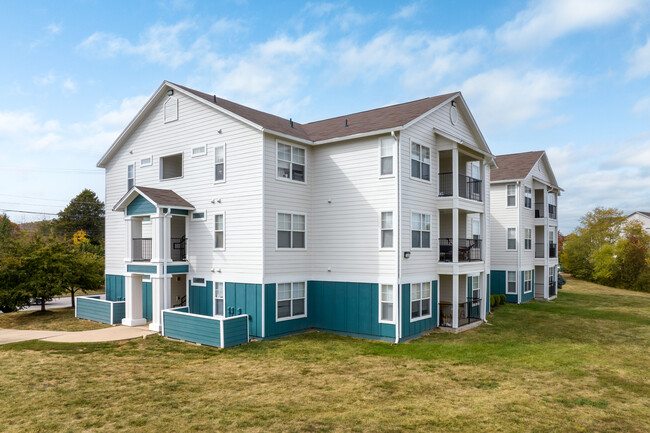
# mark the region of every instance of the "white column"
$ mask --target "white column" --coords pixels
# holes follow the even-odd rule
[[[122,321],[122,324],[126,326],[140,326],[146,324],[146,320],[143,316],[142,311],[142,279],[141,275],[125,276],[125,317]]]
[[[458,312],[459,298],[459,274],[454,273],[452,277],[452,311],[453,309],[452,316],[452,328],[458,328],[458,318],[459,310]]]
[[[162,331],[162,310],[165,309],[165,286],[169,287],[171,276],[167,275],[151,275],[152,289],[152,320],[149,326],[150,330],[158,332]]]
[[[486,302],[490,303],[487,295],[487,272],[482,272],[480,276],[481,285],[482,284],[480,293],[481,293],[480,313],[480,317],[484,322],[486,319]]]
[[[125,216],[124,220],[126,225],[126,249],[125,262],[131,262],[133,257],[132,224],[133,217],[129,216]]]
[[[453,197],[456,198],[458,197],[459,189],[459,168],[458,164],[459,158],[457,145],[458,144],[454,143],[454,147],[452,149],[452,179]]]
[[[162,243],[164,246],[164,254],[163,258],[165,263],[171,262],[171,251],[172,247],[171,242],[171,219],[172,217],[170,213],[169,215],[164,215],[162,227]]]
[[[162,229],[164,218],[161,214],[151,215],[152,233],[152,257],[151,262],[156,263],[160,263],[163,257],[162,246]]]
[[[164,309],[168,309],[172,307],[171,300],[171,279],[175,277],[173,275],[168,277],[164,278],[163,283],[163,305]]]
[[[458,261],[459,232],[459,213],[458,208],[454,207],[452,210],[452,259],[453,263],[457,263]]]

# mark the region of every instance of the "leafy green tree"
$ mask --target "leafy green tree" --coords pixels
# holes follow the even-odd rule
[[[51,239],[44,240],[36,236],[28,245],[22,260],[20,289],[29,294],[31,298],[39,299],[41,303],[41,311],[45,311],[45,304],[55,296],[61,295],[66,289],[66,277],[69,272],[68,265],[71,261],[71,253],[65,243]]]
[[[598,250],[593,253],[591,257],[594,269],[593,276],[594,279],[597,283],[610,286],[615,285],[620,273],[620,270],[617,261],[616,249],[614,245],[610,244],[603,244]]]
[[[72,199],[65,209],[58,213],[58,218],[53,222],[52,227],[55,234],[63,235],[67,238],[71,238],[73,234],[80,230],[84,231],[90,240],[91,244],[98,245],[103,245],[104,241],[104,215],[105,217],[104,205],[98,198],[94,192],[85,188],[82,192]]]
[[[75,306],[75,294],[79,291],[86,293],[90,290],[96,289],[102,285],[104,280],[104,262],[103,257],[76,247],[72,252],[70,261],[67,265],[67,270],[63,281],[71,298],[71,302],[73,309]]]
[[[30,300],[30,295],[21,285],[21,257],[5,257],[0,259],[0,310],[4,313],[17,311],[28,304]]]
[[[569,234],[565,239],[562,253],[560,257],[564,270],[570,273],[576,278],[580,279],[591,280],[593,273],[593,264],[591,258],[592,251],[590,242],[586,237],[575,234]]]

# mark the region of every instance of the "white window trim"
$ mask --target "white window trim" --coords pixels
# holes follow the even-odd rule
[[[207,219],[207,212],[204,208],[203,210],[198,210],[190,211],[190,221],[193,222],[202,221],[206,221]],[[203,213],[203,217],[201,218],[195,218],[192,216],[196,213]]]
[[[200,157],[207,156],[207,144],[191,147],[190,152],[190,154],[191,158],[195,158]],[[195,154],[193,150],[201,148],[203,152],[196,154]]]
[[[524,250],[527,251],[533,250],[533,243],[534,245],[533,238],[533,230],[530,228],[525,228],[524,231]],[[530,244],[531,246],[530,248],[526,248],[526,240],[530,240]],[[527,238],[526,236],[526,232],[529,231],[530,233],[530,238]]]
[[[213,280],[212,283],[212,287],[213,287],[212,291],[213,311],[213,317],[225,317],[227,316],[226,309],[226,301],[225,303],[226,297],[225,282],[223,281],[217,281]],[[223,302],[224,306],[223,310],[224,314],[222,315],[217,315],[216,312],[216,293],[217,285],[220,284],[223,286]]]
[[[227,162],[226,147],[226,143],[222,143],[224,144],[214,145],[214,150],[215,154],[213,163],[213,183],[216,184],[221,184],[226,182],[227,170]],[[217,180],[214,178],[215,176],[215,172],[214,170],[217,163],[216,159],[217,157],[217,149],[221,147],[223,147],[223,154],[224,158],[223,165],[224,163],[223,175],[223,179],[221,180]]]
[[[509,184],[506,184],[505,190],[506,200],[506,208],[517,208],[518,203],[517,190],[517,184],[513,183]],[[508,186],[514,186],[515,192],[514,190],[515,204],[513,205],[508,205],[508,196],[509,198],[508,190]]]
[[[275,287],[276,291],[275,296],[275,318],[276,322],[281,322],[290,320],[299,319],[307,317],[308,313],[308,292],[307,281],[292,281],[290,282],[284,282],[276,283]],[[291,310],[293,309],[293,283],[304,283],[304,307],[305,313],[301,315],[292,316],[281,318],[278,317],[278,288],[279,284],[291,284],[291,288],[292,296],[290,300]]]
[[[378,286],[378,322],[384,324],[396,324],[396,315],[397,311],[396,302],[396,289],[394,283],[379,283]],[[382,300],[382,286],[392,286],[392,292],[393,316],[391,320],[382,320],[382,304],[384,303]]]
[[[423,251],[431,250],[433,247],[432,229],[433,221],[432,215],[426,212],[415,210],[411,210],[410,217],[410,226],[409,231],[411,250],[425,250]],[[429,216],[429,222],[430,226],[429,231],[429,248],[423,247],[413,247],[412,239],[413,223],[413,213],[417,213],[417,214]],[[426,230],[420,230],[422,232]]]
[[[153,155],[151,155],[140,159],[140,163],[139,166],[141,167],[145,167],[152,166],[153,164]],[[149,163],[143,164],[142,161],[146,159],[149,159]]]
[[[481,282],[481,275],[479,274],[470,274],[472,275],[467,275],[471,278],[472,284],[472,298],[474,299],[474,291],[478,290],[479,294],[478,299],[481,299],[481,289],[482,291]],[[478,282],[477,287],[474,287],[474,278]],[[479,305],[473,299],[473,303],[472,306],[476,306]]]
[[[410,323],[428,319],[432,318],[432,311],[433,307],[432,303],[433,293],[433,285],[431,281],[426,281],[422,282],[409,283],[409,311]],[[412,318],[412,304],[413,300],[411,297],[411,288],[412,284],[424,284],[429,283],[430,287],[429,306],[429,315],[421,316],[416,318]]]
[[[129,167],[132,166],[133,168],[133,178],[132,176],[133,182],[133,187],[135,187],[136,183],[136,163],[134,162],[130,164],[127,164],[127,189],[131,190],[128,187],[128,183],[131,178],[129,178]]]
[[[277,210],[276,213],[275,246],[275,251],[306,251],[308,246],[307,234],[308,232],[308,221],[307,214],[302,212],[289,211]],[[292,215],[292,223],[291,232],[293,233],[293,219],[293,215],[302,215],[304,218],[305,226],[304,230],[305,236],[304,240],[305,244],[304,248],[282,247],[278,247],[279,216],[280,213],[284,214],[288,214]],[[291,239],[293,242],[293,234],[292,235]]]
[[[208,279],[203,277],[192,277],[191,281],[191,285],[195,287],[206,287]],[[196,279],[194,278],[199,278],[203,279],[203,283],[198,283],[194,281]]]
[[[419,181],[424,183],[431,184],[431,180],[433,176],[432,161],[432,157],[433,153],[431,147],[417,142],[409,143],[408,151],[409,153],[408,164],[409,162],[409,174],[410,178],[416,181]],[[418,145],[421,147],[425,147],[429,149],[429,158],[430,160],[429,165],[429,180],[421,179],[423,178],[413,176],[412,169],[412,160],[411,147],[413,144]],[[424,161],[419,160],[421,164]]]
[[[396,171],[396,144],[394,139],[389,136],[388,140],[392,142],[391,150],[392,162],[392,174],[382,174],[381,170],[382,166],[382,142],[388,138],[385,137],[378,139],[379,147],[379,179],[390,178],[394,178]]]
[[[535,193],[534,195],[534,190],[532,187],[524,185],[524,208],[533,210],[532,209],[534,208],[534,199]],[[528,208],[525,204],[526,194],[526,189],[528,189],[530,190],[530,194],[531,206],[529,207]]]
[[[307,184],[308,180],[308,151],[306,147],[279,140],[276,140],[275,153],[275,175],[277,180],[299,184]],[[304,181],[295,180],[291,178],[293,177],[286,178],[278,176],[278,149],[280,144],[303,149],[305,153],[304,170]],[[292,154],[292,160],[290,164],[293,164],[293,151]],[[291,165],[290,166],[291,171]]]
[[[185,171],[184,168],[185,161],[184,152],[175,152],[159,156],[159,181],[163,182],[181,179],[184,178]],[[171,156],[179,155],[180,154],[182,159],[181,162],[181,176],[177,177],[163,179],[162,174],[163,176],[163,163],[162,159]]]
[[[533,290],[533,285],[532,270],[525,270],[524,273],[523,289],[523,293],[526,294],[531,293]],[[526,290],[526,282],[529,281],[530,281],[530,289],[528,290]],[[527,273],[530,273],[530,279],[527,279],[526,276]]]
[[[163,119],[165,124],[168,123],[176,121],[179,119],[179,99],[173,96],[169,96],[163,105]],[[166,112],[167,104],[173,100],[176,105],[176,117],[171,119],[167,119]]]
[[[516,227],[506,227],[506,237],[505,250],[508,251],[517,251],[518,249],[518,228]],[[515,238],[514,236],[515,242],[515,247],[514,249],[508,248],[508,242],[510,238],[508,236],[508,232],[511,228],[515,230]]]
[[[379,210],[379,249],[382,251],[395,251],[396,249],[395,244],[396,246],[396,241],[395,237],[396,229],[395,218],[396,212],[392,210]],[[383,247],[382,244],[383,227],[382,226],[382,213],[388,213],[389,211],[392,215],[392,220],[393,242],[393,247]]]
[[[517,295],[518,291],[518,284],[517,271],[515,270],[516,271],[507,270],[506,273],[506,284],[505,291],[506,295]],[[508,287],[509,289],[509,281],[508,277],[510,272],[514,272],[515,276],[515,288],[514,292],[509,292]]]
[[[213,251],[226,251],[226,212],[224,211],[214,213],[214,216],[221,215],[223,216],[223,230],[222,228],[223,236],[223,247],[219,248],[215,247],[216,241],[216,222],[213,218],[212,233],[212,243]]]

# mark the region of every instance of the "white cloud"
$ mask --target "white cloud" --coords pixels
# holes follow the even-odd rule
[[[416,2],[404,6],[397,12],[391,18],[398,19],[409,19],[415,16],[420,9],[420,2]]]
[[[56,81],[56,77],[54,73],[54,72],[51,71],[46,74],[40,76],[34,77],[34,83],[38,85],[46,86],[52,84]]]
[[[566,96],[571,92],[572,80],[553,71],[545,70],[538,70],[521,73],[512,69],[503,68],[491,70],[477,75],[468,79],[460,86],[482,129],[492,128],[500,128],[520,123],[536,117],[546,112],[546,104]]]
[[[70,93],[75,93],[77,90],[77,84],[69,77],[65,79],[65,80],[62,84],[62,88],[65,92]]]
[[[636,78],[644,78],[650,75],[650,37],[646,40],[646,44],[636,49],[629,60],[629,66],[627,72],[627,77],[631,79]]]
[[[62,25],[53,23],[46,26],[46,30],[52,34],[55,35],[61,32],[62,28]]]
[[[497,30],[496,37],[508,48],[517,50],[544,46],[556,39],[573,32],[604,26],[617,22],[627,17],[647,4],[646,0],[536,0],[530,2],[526,9],[518,13],[514,19],[506,23]]]
[[[648,97],[642,98],[636,102],[632,109],[632,112],[639,115],[644,114],[650,114],[650,96]]]
[[[536,125],[537,129],[542,129],[540,130],[549,129],[559,125],[565,124],[571,120],[571,116],[565,115],[558,115],[539,121]]]

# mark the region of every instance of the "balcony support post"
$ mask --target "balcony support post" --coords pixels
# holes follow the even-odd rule
[[[455,199],[459,197],[459,158],[458,145],[454,142],[452,150],[452,195]]]
[[[452,263],[458,263],[459,259],[459,211],[457,207],[452,208]]]
[[[129,216],[126,216],[126,212],[124,218],[126,226],[126,241],[127,246],[126,251],[125,262],[131,262],[133,259],[133,235],[132,231],[133,217]]]
[[[459,275],[455,272],[452,277],[452,328],[458,328],[459,317]]]

